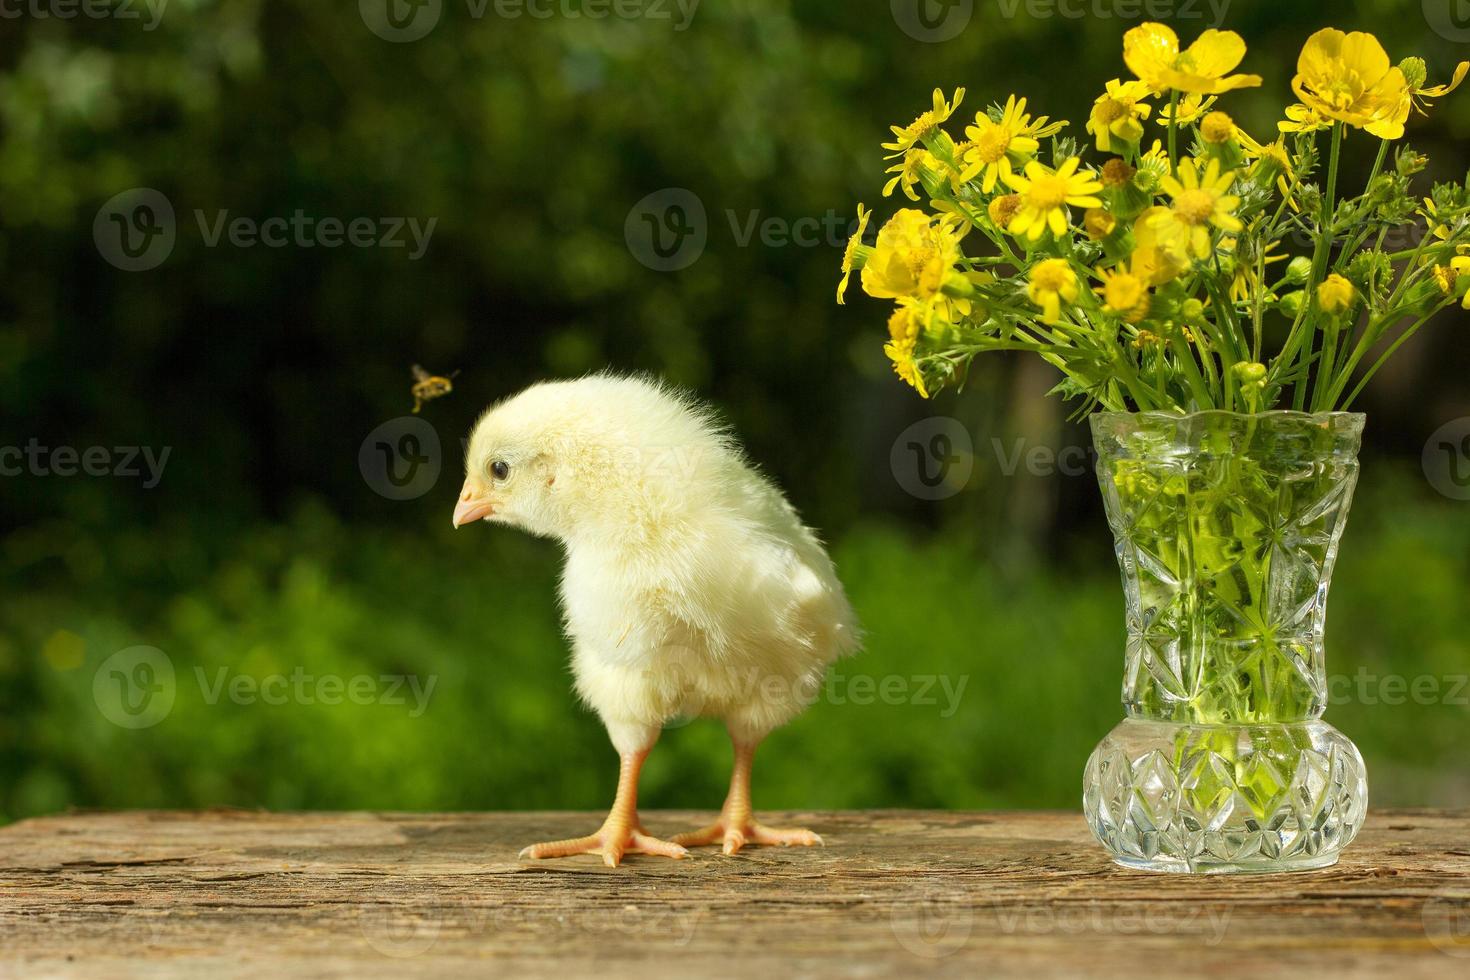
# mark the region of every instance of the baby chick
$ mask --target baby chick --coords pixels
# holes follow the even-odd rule
[[[766,827],[754,820],[750,793],[751,759],[763,738],[814,700],[830,662],[858,648],[858,626],[828,554],[777,488],[754,470],[709,410],[660,384],[638,378],[599,375],[537,384],[489,409],[475,425],[467,450],[467,476],[452,519],[455,527],[481,519],[560,540],[567,556],[560,591],[577,693],[601,718],[622,761],[616,797],[602,828],[587,837],[532,845],[521,853],[535,859],[594,852],[615,867],[626,852],[684,858],[687,846],[721,843],[727,855],[747,844],[818,844],[815,832]],[[696,715],[723,719],[734,745],[734,773],[718,820],[704,828],[663,841],[646,833],[637,816],[637,785],[641,767],[668,720]]]

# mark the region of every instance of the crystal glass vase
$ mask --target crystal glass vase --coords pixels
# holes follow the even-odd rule
[[[1084,774],[1084,812],[1096,836],[1118,863],[1137,869],[1184,872],[1283,871],[1329,866],[1360,829],[1368,803],[1364,765],[1354,743],[1320,719],[1328,699],[1323,647],[1328,586],[1358,473],[1357,455],[1364,419],[1361,414],[1274,412],[1253,415],[1211,411],[1187,415],[1104,413],[1091,416],[1098,474],[1123,579],[1127,634],[1122,697],[1127,717],[1098,744]]]

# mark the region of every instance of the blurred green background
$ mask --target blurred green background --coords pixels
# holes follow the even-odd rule
[[[724,0],[644,6],[645,16],[591,18],[576,0],[534,5],[545,17],[444,0],[433,28],[416,41],[387,42],[376,5],[279,0],[170,0],[158,18],[138,0],[137,19],[38,16],[33,5],[5,23],[0,67],[0,447],[169,447],[161,480],[32,472],[0,478],[0,821],[76,806],[339,808],[603,808],[610,798],[616,763],[599,722],[574,702],[555,602],[557,547],[498,528],[449,529],[465,433],[484,405],[536,379],[607,368],[655,372],[712,400],[830,544],[869,640],[812,709],[770,740],[757,769],[757,804],[774,807],[1076,807],[1087,752],[1121,716],[1122,593],[1091,475],[1003,465],[1016,447],[1080,448],[1088,438],[1045,393],[1050,369],[1005,356],[980,366],[967,393],[925,404],[891,375],[881,352],[886,308],[861,296],[833,305],[836,268],[857,200],[879,204],[886,130],[927,106],[931,87],[968,87],[964,116],[1013,91],[1079,130],[1103,81],[1121,74],[1120,39],[1137,4],[955,3],[916,20],[913,4]],[[1376,804],[1470,804],[1464,749],[1470,707],[1470,505],[1435,493],[1418,462],[1431,431],[1470,412],[1470,325],[1457,310],[1402,355],[1370,392],[1363,478],[1336,579],[1328,639],[1334,699],[1327,716],[1364,749]],[[1424,55],[1437,82],[1470,53],[1470,33],[1417,0],[1268,4],[1179,1],[1171,22],[1186,40],[1210,25],[1241,31],[1265,87],[1228,96],[1222,105],[1256,135],[1268,135],[1284,101],[1298,46],[1318,26],[1374,30],[1394,56]],[[409,364],[461,372],[454,393],[424,409],[444,448],[438,482],[406,501],[380,495],[358,467],[363,440],[408,409]],[[424,256],[388,248],[211,245],[194,213],[213,223],[222,209],[232,217],[436,218]],[[728,746],[716,722],[668,731],[645,770],[644,805],[718,807],[728,774]],[[975,443],[974,471],[960,493],[932,503],[906,493],[889,460],[900,432],[935,413],[959,419]],[[93,231],[104,202],[135,186],[159,190],[176,211],[176,244],[157,268],[129,273],[106,262]],[[92,687],[109,656],[140,644],[162,650],[175,671],[172,710],[138,730],[110,721]],[[209,697],[218,678],[408,676],[433,687],[426,705]],[[705,247],[683,269],[650,269],[630,241],[630,209],[667,187],[689,190],[705,209]],[[1409,141],[1432,157],[1429,179],[1463,177],[1470,89],[1411,125]],[[797,244],[744,233],[770,218],[775,230],[835,226]]]

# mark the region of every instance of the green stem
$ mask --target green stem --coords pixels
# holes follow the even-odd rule
[[[1318,305],[1315,287],[1323,281],[1333,241],[1336,187],[1344,124],[1339,121],[1334,123],[1327,189],[1323,197],[1317,239],[1314,251],[1310,292],[1303,310],[1310,325],[1302,336],[1303,354],[1302,359],[1309,372],[1295,388],[1293,398],[1294,409],[1301,410],[1305,408],[1317,323],[1308,311],[1315,312]]]
[[[1316,378],[1312,402],[1314,411],[1322,411],[1326,408],[1324,401],[1329,389],[1329,382],[1335,377],[1333,371],[1337,353],[1337,345],[1341,328],[1340,324],[1335,323],[1325,330],[1325,338]]]
[[[1167,131],[1167,145],[1171,168],[1171,175],[1177,179],[1177,164],[1176,139],[1177,121],[1179,109],[1179,90],[1171,90],[1170,113]]]
[[[1175,350],[1176,357],[1185,370],[1186,377],[1199,409],[1210,409],[1215,407],[1212,399],[1201,375],[1193,353],[1188,344],[1181,335],[1177,334],[1171,338],[1171,344]]]
[[[1419,318],[1397,337],[1364,375],[1348,396],[1343,400],[1342,410],[1347,411],[1366,385],[1403,343],[1416,333],[1433,315],[1446,307],[1449,303],[1442,303],[1427,314]]]

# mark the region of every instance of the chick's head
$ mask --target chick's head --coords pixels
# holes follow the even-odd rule
[[[475,425],[466,453],[466,477],[453,518],[456,527],[479,519],[502,523],[568,543],[646,540],[687,518],[690,509],[729,495],[744,467],[724,432],[706,409],[656,382],[638,377],[595,375],[576,380],[539,383],[490,408]]]
[[[454,527],[481,520],[511,525],[535,534],[555,537],[561,524],[560,503],[556,489],[559,449],[563,448],[543,416],[514,399],[488,410],[474,427],[466,452],[466,476],[453,516]]]

